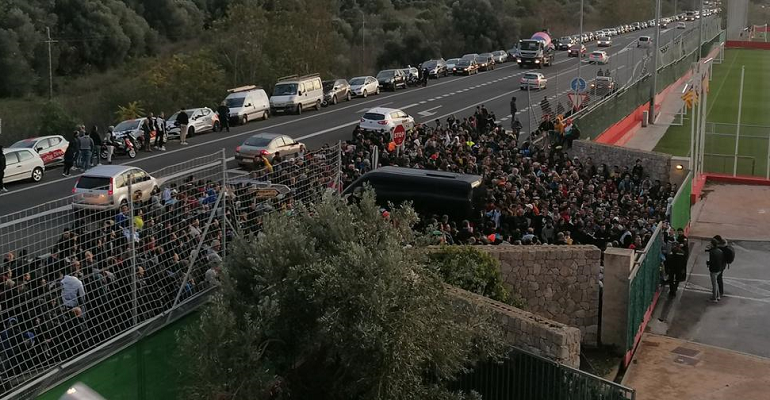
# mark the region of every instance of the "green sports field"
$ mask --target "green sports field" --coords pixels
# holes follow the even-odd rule
[[[768,157],[768,139],[770,135],[770,51],[760,50],[730,49],[726,51],[723,63],[714,66],[708,99],[707,133],[705,147],[704,168],[706,172],[729,173],[733,172],[741,70],[745,65],[745,78],[739,147],[738,174],[747,175],[765,176]],[[654,150],[679,156],[688,156],[690,148],[690,113],[685,118],[683,126],[671,126]]]

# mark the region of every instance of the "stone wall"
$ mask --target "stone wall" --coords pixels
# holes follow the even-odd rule
[[[670,174],[672,159],[671,155],[660,153],[634,149],[582,140],[573,141],[573,146],[569,153],[570,157],[577,157],[582,161],[589,157],[592,158],[594,165],[606,164],[611,170],[616,165],[620,167],[621,172],[626,165],[630,170],[635,164],[637,159],[641,159],[645,174],[648,174],[653,181],[657,179],[663,183],[670,182]]]
[[[596,345],[599,316],[599,296],[600,250],[593,246],[482,246],[481,248],[500,261],[502,277],[508,289],[522,298],[526,304],[524,309],[538,315],[580,329],[583,344]]]
[[[518,348],[572,367],[578,368],[580,363],[580,331],[576,328],[568,326],[494,300],[454,287],[448,286],[448,290],[457,298],[491,310],[503,327],[507,343]]]

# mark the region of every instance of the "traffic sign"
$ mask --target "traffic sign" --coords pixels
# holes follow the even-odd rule
[[[393,133],[393,141],[397,146],[401,146],[403,143],[405,139],[406,134],[405,129],[403,125],[397,125],[394,130]]]
[[[585,93],[583,94],[568,93],[568,98],[574,110],[579,110],[583,105],[587,104],[590,99],[589,95]]]
[[[587,84],[586,80],[580,77],[576,77],[571,81],[570,86],[573,92],[578,91],[576,92],[581,92],[586,90],[587,86]]]

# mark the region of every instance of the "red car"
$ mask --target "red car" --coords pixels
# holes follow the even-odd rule
[[[586,47],[584,45],[580,44],[576,44],[571,47],[568,52],[568,57],[576,57],[580,56],[581,57],[585,56],[586,51]]]
[[[50,136],[46,136],[26,139],[17,142],[10,146],[12,148],[24,148],[31,149],[38,153],[46,166],[63,163],[63,158],[69,144],[69,143],[64,137],[57,135]]]

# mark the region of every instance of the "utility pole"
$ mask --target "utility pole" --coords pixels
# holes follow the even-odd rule
[[[362,17],[362,48],[361,61],[362,65],[361,67],[362,71],[360,72],[364,73],[365,67],[365,15],[363,11],[364,10],[360,10]]]
[[[698,60],[699,60],[703,57],[702,52],[703,37],[704,21],[704,15],[703,17],[704,9],[704,0],[700,0],[699,23],[699,32],[698,55]]]
[[[653,64],[652,71],[652,81],[650,97],[650,104],[648,116],[648,124],[654,124],[655,120],[655,103],[657,87],[657,81],[658,59],[660,35],[661,0],[656,0],[655,25],[655,31],[653,57],[652,64]]]
[[[52,100],[53,95],[52,72],[52,52],[51,47],[52,43],[56,43],[57,41],[51,39],[50,28],[46,26],[47,38],[46,42],[48,46],[48,52],[49,74],[49,100]]]
[[[580,7],[580,30],[578,48],[578,56],[577,77],[580,78],[581,76],[581,67],[583,55],[582,53],[583,43],[582,37],[583,33],[583,26],[584,4],[584,0],[581,0]],[[577,102],[581,101],[579,99],[580,94],[579,91],[580,87],[577,84],[575,92],[575,101]]]

